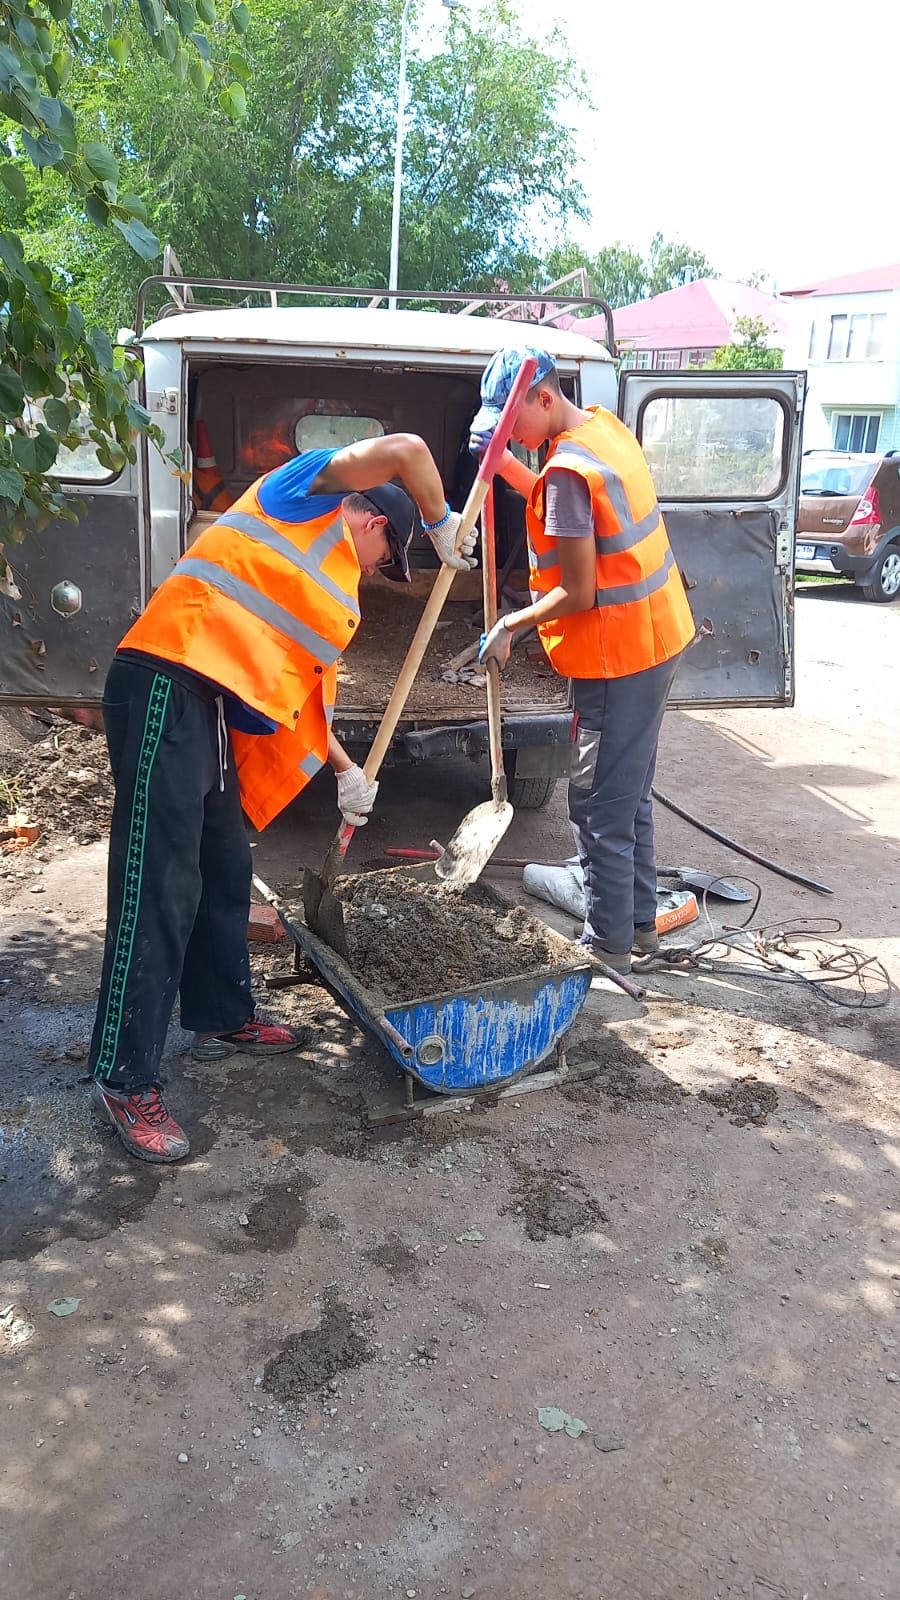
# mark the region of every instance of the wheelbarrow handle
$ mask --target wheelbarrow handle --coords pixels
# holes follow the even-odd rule
[[[374,782],[389,748],[410,692],[456,574],[456,569],[442,563],[437,575],[363,768],[367,781]],[[462,514],[456,540],[457,550],[475,526],[502,455],[508,443],[520,405],[528,391],[537,368],[537,361],[530,356],[520,368],[489,445],[481,461]],[[325,884],[331,884],[345,858],[355,830],[352,824],[344,822],[338,830],[324,862],[322,876]]]

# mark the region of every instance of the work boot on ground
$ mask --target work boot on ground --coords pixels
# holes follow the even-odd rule
[[[195,1034],[191,1055],[194,1060],[205,1062],[223,1060],[239,1052],[259,1056],[271,1056],[299,1048],[305,1041],[305,1034],[285,1026],[266,1021],[254,1013],[241,1028],[229,1032],[202,1034]]]
[[[189,1140],[181,1127],[169,1114],[158,1086],[153,1086],[128,1094],[108,1089],[95,1080],[92,1090],[96,1107],[114,1127],[127,1151],[141,1160],[157,1163],[170,1163],[183,1159],[190,1151]]]
[[[622,976],[629,976],[632,970],[632,958],[630,952],[622,953],[610,952],[596,944],[589,944],[588,949],[595,962],[607,967]]]
[[[660,942],[655,923],[638,926],[635,930],[632,951],[637,954],[644,956],[658,954],[660,950]]]

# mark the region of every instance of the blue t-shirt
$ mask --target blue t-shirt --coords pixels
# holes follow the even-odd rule
[[[338,509],[347,492],[313,495],[309,494],[309,487],[337,453],[338,449],[321,449],[304,452],[270,473],[263,479],[258,492],[259,503],[265,513],[280,520],[301,522],[311,520]]]

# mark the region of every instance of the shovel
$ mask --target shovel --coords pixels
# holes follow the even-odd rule
[[[490,659],[486,662],[488,717],[492,799],[475,807],[464,817],[435,866],[435,873],[452,890],[462,890],[477,880],[509,828],[514,813],[507,797],[507,784],[503,762],[501,728],[500,671],[497,661]],[[493,490],[486,497],[482,518],[482,552],[485,631],[489,632],[497,621],[498,609]]]
[[[739,903],[745,903],[753,899],[751,895],[734,884],[730,879],[700,870],[687,867],[670,868],[657,867],[657,875],[663,878],[676,880],[680,886],[706,893],[712,898]]]
[[[391,742],[411,688],[456,575],[456,570],[442,563],[363,768],[368,782],[374,782]],[[356,828],[344,821],[337,831],[319,875],[306,867],[303,882],[304,913],[308,926],[345,959],[349,956],[341,902],[334,895],[332,885],[342,866]],[[465,505],[457,535],[457,549],[473,528],[483,507],[500,458],[508,442],[520,404],[527,393],[538,364],[531,357],[521,367],[479,468]]]

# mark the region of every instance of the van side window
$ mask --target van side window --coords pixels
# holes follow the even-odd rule
[[[742,500],[765,499],[777,493],[784,483],[788,465],[788,420],[781,398],[774,395],[726,395],[682,393],[652,396],[639,412],[637,432],[652,473],[658,497],[662,500]]]
[[[49,477],[66,482],[98,485],[112,482],[119,474],[102,465],[97,458],[97,446],[87,435],[92,422],[85,411],[78,418],[77,428],[83,440],[73,451],[60,446],[56,461],[46,472]],[[38,400],[29,402],[27,421],[35,425],[43,419],[42,401]]]

